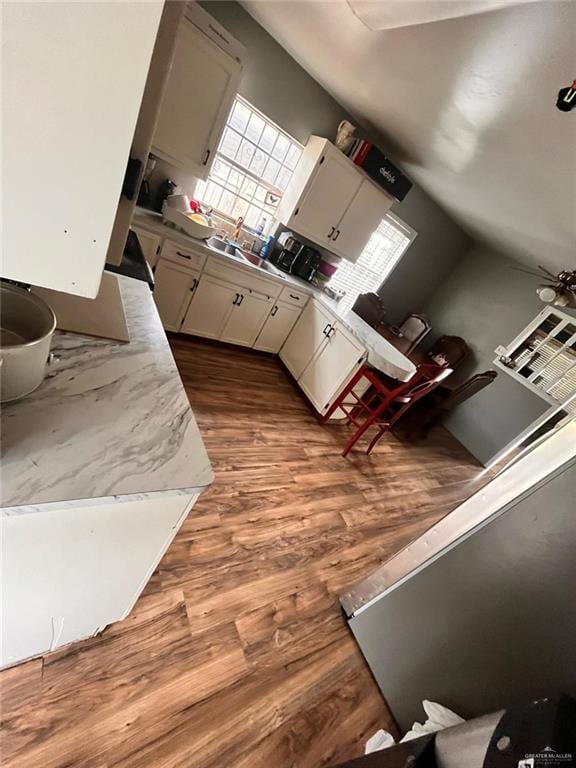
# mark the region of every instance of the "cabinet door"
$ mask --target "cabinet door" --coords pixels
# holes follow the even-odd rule
[[[310,361],[322,345],[328,341],[324,331],[326,331],[333,319],[331,314],[315,301],[310,300],[292,330],[280,352],[280,358],[294,377],[298,379]]]
[[[162,101],[154,138],[152,151],[168,162],[194,172],[197,177],[206,178],[227,116],[236,92],[241,72],[241,65],[209,39],[188,20],[184,19],[181,23],[176,42],[172,66]]]
[[[2,82],[2,179],[4,191],[2,214],[2,277],[91,298],[97,296],[131,146],[164,2],[155,2],[85,3],[3,3],[2,8],[2,52],[5,59]]]
[[[272,308],[260,333],[254,346],[255,349],[267,352],[277,353],[280,349],[301,313],[301,308],[287,304],[275,303]]]
[[[229,317],[220,337],[222,341],[249,347],[253,346],[264,324],[273,304],[273,300],[266,296],[258,294],[252,294],[240,289],[240,302],[234,306],[234,310]]]
[[[155,286],[153,295],[164,329],[176,332],[180,330],[181,323],[198,283],[200,273],[198,272],[184,270],[160,259],[155,272]]]
[[[209,338],[218,339],[232,311],[234,310],[240,294],[233,285],[205,275],[201,279],[181,326],[181,332],[193,334]]]
[[[352,373],[358,366],[364,355],[364,348],[336,321],[327,342],[306,368],[299,380],[299,385],[320,413],[325,412],[335,396],[341,389]]]
[[[146,260],[151,267],[155,266],[157,262],[161,237],[148,231],[132,225],[131,228],[137,236],[141,249]]]
[[[370,238],[381,222],[392,204],[392,199],[368,180],[364,180],[338,225],[331,239],[330,250],[352,262],[357,260]]]
[[[326,152],[320,160],[315,174],[290,220],[289,224],[301,234],[308,237],[316,243],[331,247],[330,235],[334,233],[339,222],[361,184],[362,178],[357,168],[337,150]]]

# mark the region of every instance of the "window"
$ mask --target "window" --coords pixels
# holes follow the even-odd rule
[[[254,229],[266,218],[266,230],[270,226],[281,198],[290,181],[304,148],[242,98],[237,96],[229,116],[207,181],[199,181],[194,194],[206,207],[211,208],[233,222],[242,216],[247,227]]]
[[[509,371],[525,385],[545,395],[550,402],[564,405],[566,410],[576,415],[576,367],[576,318],[549,306],[540,313],[537,317],[506,349],[505,362],[500,358],[495,362]]]
[[[340,264],[337,271],[330,281],[330,286],[347,291],[345,296],[341,300],[340,304],[346,312],[352,307],[358,295],[369,292],[375,292],[382,284],[389,275],[417,234],[392,214],[387,214],[371,237],[365,248],[355,264],[343,260]]]

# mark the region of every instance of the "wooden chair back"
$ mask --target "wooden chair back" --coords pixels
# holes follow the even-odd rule
[[[476,394],[494,381],[498,374],[495,370],[489,370],[482,373],[476,374],[464,382],[452,392],[446,401],[444,406],[446,410],[451,410],[472,396]]]
[[[434,358],[441,355],[446,361],[447,366],[454,369],[466,358],[469,352],[469,348],[465,340],[458,336],[444,335],[436,340],[428,351],[428,356]]]
[[[366,293],[358,296],[351,310],[373,328],[377,328],[381,323],[385,313],[385,309],[380,296],[374,293]]]
[[[410,344],[408,352],[415,348],[430,331],[432,327],[430,320],[423,315],[415,314],[410,314],[403,321],[399,328],[401,334]]]

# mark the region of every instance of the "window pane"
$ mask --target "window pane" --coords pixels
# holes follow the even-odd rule
[[[289,146],[289,141],[285,136],[279,135],[275,145],[272,151],[272,156],[281,162],[285,159]]]
[[[232,216],[235,220],[239,217],[245,217],[248,209],[248,203],[240,198],[237,198],[232,210]]]
[[[245,178],[241,190],[241,195],[248,199],[252,199],[256,190],[257,185],[256,182],[249,178]]]
[[[251,112],[248,107],[243,104],[242,102],[237,100],[232,111],[228,124],[243,134],[249,121]]]
[[[267,192],[266,188],[260,185],[258,185],[257,189],[254,196],[256,200],[263,203],[266,200]]]
[[[233,193],[227,190],[224,190],[219,204],[218,209],[225,214],[231,216],[236,197]]]
[[[262,210],[255,206],[251,205],[246,215],[245,220],[246,225],[252,228],[256,228],[263,215]]]
[[[230,166],[226,163],[221,160],[222,159],[216,158],[212,168],[211,175],[216,178],[221,182],[225,182],[228,177]]]
[[[286,167],[282,167],[279,172],[276,181],[277,186],[284,191],[287,187],[290,180],[292,176],[292,172],[288,169]]]
[[[261,137],[259,142],[259,146],[268,153],[271,153],[278,136],[278,131],[271,126],[267,125],[264,130]]]
[[[294,170],[300,158],[302,153],[300,149],[296,145],[292,144],[288,152],[284,161],[285,165],[292,170]]]
[[[261,177],[264,171],[268,157],[261,149],[256,149],[250,165],[250,170],[257,176]]]
[[[381,285],[397,263],[411,242],[411,238],[392,217],[387,216],[381,223],[355,264],[342,260],[337,271],[330,281],[330,285],[347,292],[340,304],[344,311],[350,310],[359,294],[376,291]]]
[[[256,227],[265,215],[268,223],[273,219],[284,190],[288,187],[295,167],[302,153],[302,147],[269,121],[238,95],[230,114],[207,182],[198,182],[195,195],[206,205],[212,207],[225,217],[236,218],[249,206],[244,217],[249,225]]]
[[[254,143],[257,144],[262,134],[263,130],[265,126],[264,120],[257,115],[258,114],[253,113],[249,121],[245,134],[246,138],[247,138]]]
[[[223,135],[219,148],[219,151],[231,158],[234,158],[241,142],[241,136],[229,128],[226,128]]]
[[[227,186],[226,184],[227,188],[235,192],[239,192],[243,182],[246,177],[238,171],[234,169],[230,171]]]
[[[243,166],[247,168],[250,166],[250,163],[254,154],[255,148],[250,142],[245,139],[243,139],[237,153],[235,158],[238,163]]]
[[[277,161],[272,158],[270,158],[264,171],[262,175],[263,180],[268,182],[273,185],[274,185],[278,172],[281,166]]]

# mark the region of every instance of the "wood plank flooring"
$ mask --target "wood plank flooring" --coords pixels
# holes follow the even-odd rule
[[[362,753],[365,739],[380,727],[395,731],[395,725],[341,616],[337,595],[433,524],[487,479],[469,455],[441,429],[424,445],[412,446],[388,435],[370,457],[354,452],[347,461],[339,456],[346,434],[345,427],[321,425],[276,358],[173,336],[173,350],[215,470],[216,481],[197,503],[128,619],[110,627],[98,636],[0,674],[2,719],[0,765],[6,768],[313,768],[335,764]]]

